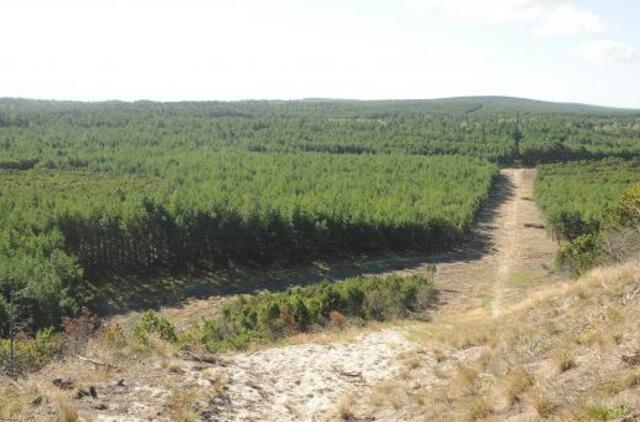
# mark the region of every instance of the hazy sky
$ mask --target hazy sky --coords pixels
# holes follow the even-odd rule
[[[640,108],[640,0],[626,0],[214,0],[0,0],[0,96],[88,100],[122,99],[191,100],[327,97],[371,99],[378,98],[426,98],[467,95],[507,95]]]

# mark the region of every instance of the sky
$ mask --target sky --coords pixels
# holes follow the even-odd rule
[[[0,5],[0,97],[16,97],[91,101],[106,100],[212,100],[330,98],[373,99],[410,99],[481,95],[500,95],[635,108],[640,107],[640,0],[202,0],[1,0]]]

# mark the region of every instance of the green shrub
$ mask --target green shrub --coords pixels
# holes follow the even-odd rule
[[[38,331],[34,337],[30,338],[23,335],[17,336],[14,340],[14,358],[12,363],[10,360],[10,339],[0,339],[0,367],[10,370],[14,373],[20,373],[38,370],[62,352],[62,346],[60,336],[56,334],[53,328],[49,327]]]
[[[169,342],[176,342],[178,338],[175,327],[166,317],[157,315],[154,311],[149,310],[144,312],[142,316],[134,328],[134,338],[143,344],[148,344],[149,340],[149,334],[156,334],[162,339]]]
[[[255,295],[240,297],[224,305],[218,318],[207,320],[201,328],[193,328],[179,337],[186,343],[193,344],[195,338],[211,351],[245,348],[253,342],[273,341],[285,335],[306,331],[314,327],[323,327],[331,325],[330,314],[337,313],[343,317],[348,318],[380,321],[411,316],[422,317],[425,311],[437,301],[437,294],[430,280],[426,277],[414,276],[404,278],[399,276],[387,277],[359,277],[348,279],[341,283],[324,283],[277,293],[263,292]]]
[[[615,219],[618,224],[629,227],[640,227],[640,183],[638,183],[626,190],[619,200],[615,209]]]
[[[580,274],[592,268],[602,261],[602,250],[601,245],[602,239],[599,234],[586,234],[578,237],[560,249],[556,258],[558,265],[569,270],[575,274]]]

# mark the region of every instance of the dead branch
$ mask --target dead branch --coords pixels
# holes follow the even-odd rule
[[[109,363],[99,361],[79,355],[77,356],[80,360],[84,361],[89,362],[97,366],[103,366],[109,368],[115,368],[115,366]]]
[[[192,352],[188,350],[184,351],[185,356],[191,360],[199,362],[204,363],[215,365],[225,366],[225,362],[218,358],[217,356],[209,354],[197,355]]]

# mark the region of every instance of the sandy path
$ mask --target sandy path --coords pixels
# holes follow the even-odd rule
[[[437,267],[436,284],[442,293],[442,303],[433,316],[434,321],[462,318],[471,315],[497,316],[506,308],[515,304],[531,292],[560,279],[549,271],[558,248],[544,230],[542,215],[533,199],[536,169],[502,169],[492,200],[480,216],[471,240],[459,250],[436,260]],[[427,259],[422,264],[400,272],[405,274],[426,272],[431,260]]]
[[[506,214],[503,237],[499,241],[498,262],[498,266],[492,303],[492,316],[498,316],[502,311],[502,303],[504,299],[504,294],[511,275],[512,267],[518,265],[518,256],[517,252],[519,235],[518,224],[524,213],[523,206],[522,191],[525,187],[522,182],[523,176],[523,171],[514,171],[511,176],[516,193],[510,201]]]

